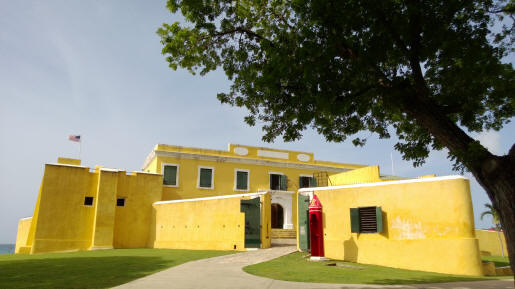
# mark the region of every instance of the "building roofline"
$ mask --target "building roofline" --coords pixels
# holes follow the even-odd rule
[[[236,144],[229,143],[227,151],[202,148],[179,146],[163,144],[157,144],[150,153],[146,157],[141,169],[143,170],[147,169],[151,162],[159,155],[164,156],[168,154],[169,157],[178,156],[192,157],[204,159],[223,160],[231,162],[232,161],[240,163],[245,162],[240,160],[248,160],[253,163],[264,161],[271,166],[275,166],[284,167],[284,164],[297,164],[304,167],[307,166],[313,166],[310,168],[317,170],[324,170],[325,167],[328,171],[342,172],[358,168],[366,167],[369,165],[341,163],[328,161],[316,160],[314,158],[314,154],[310,152],[306,152],[260,147]],[[243,157],[235,155],[230,151],[230,146],[240,146],[250,148],[292,153],[305,154],[311,155],[312,160],[308,163],[286,160],[265,159],[253,156],[249,157]],[[166,146],[177,149],[172,151],[173,150],[160,149]],[[181,150],[194,150],[194,152],[184,152]]]
[[[191,202],[195,201],[210,200],[221,199],[234,198],[258,196],[264,195],[268,192],[258,192],[256,193],[235,194],[228,195],[224,195],[211,197],[196,198],[190,199],[175,200],[163,201],[154,202],[153,205],[167,204],[174,203]]]
[[[199,159],[209,161],[213,161],[249,164],[254,165],[264,165],[277,167],[281,167],[303,169],[308,169],[321,171],[340,172],[348,171],[354,169],[353,165],[349,165],[349,167],[345,167],[346,163],[339,166],[334,166],[316,163],[302,163],[287,161],[280,161],[250,158],[243,158],[232,156],[223,156],[199,154],[194,153],[176,152],[154,150],[147,158],[141,170],[145,170],[156,157],[172,157],[190,159]]]
[[[299,193],[320,191],[325,190],[330,190],[351,188],[368,187],[381,186],[397,184],[416,183],[436,181],[456,179],[462,179],[469,180],[465,177],[460,175],[452,175],[450,176],[446,176],[426,178],[416,179],[401,180],[387,181],[383,181],[371,183],[367,183],[347,185],[331,186],[323,187],[303,188],[298,190]]]

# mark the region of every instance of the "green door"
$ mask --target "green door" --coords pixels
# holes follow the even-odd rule
[[[305,196],[298,194],[298,232],[299,244],[300,250],[307,251],[310,249],[309,219],[308,211],[309,203],[309,196]]]
[[[256,198],[248,200],[241,200],[241,212],[245,212],[245,248],[260,248],[260,235],[261,231],[260,214],[260,198]]]

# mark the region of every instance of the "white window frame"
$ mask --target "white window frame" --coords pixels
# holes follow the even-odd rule
[[[271,176],[270,176],[271,174],[278,175],[286,176],[287,175],[281,172],[269,172],[271,171],[268,172],[269,176],[268,181],[269,181],[268,188],[270,190],[272,190],[274,189],[271,189]],[[275,190],[273,191],[284,191],[282,190]]]
[[[176,185],[165,185],[163,184],[164,187],[179,187],[179,178],[180,166],[179,164],[171,163],[162,163],[161,166],[161,172],[164,179],[164,167],[167,166],[175,166],[177,167],[176,176]]]
[[[300,173],[299,177],[306,177],[313,178],[314,176],[313,175],[301,174]],[[299,187],[300,189],[300,185],[299,183]]]
[[[235,169],[234,178],[234,191],[249,191],[250,189],[250,170],[246,169]],[[247,190],[237,189],[237,173],[239,172],[246,172],[247,174]]]
[[[215,169],[214,167],[202,166],[198,166],[197,179],[197,188],[200,189],[210,189],[210,190],[214,189],[214,181]],[[212,170],[211,181],[211,187],[200,187],[200,175],[201,169],[210,169]]]

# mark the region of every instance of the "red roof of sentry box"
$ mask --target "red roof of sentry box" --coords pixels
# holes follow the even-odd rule
[[[309,208],[322,208],[322,205],[317,196],[318,195],[313,195],[313,197],[309,205]]]

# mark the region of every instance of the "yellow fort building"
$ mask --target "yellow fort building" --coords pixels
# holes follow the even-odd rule
[[[495,239],[492,234],[475,231],[469,181],[461,176],[435,177],[434,175],[411,179],[380,175],[378,166],[368,166],[315,160],[313,153],[282,150],[232,144],[224,151],[158,144],[145,160],[141,171],[129,173],[124,171],[97,166],[93,169],[81,165],[80,160],[59,158],[57,164],[46,164],[33,216],[19,221],[15,252],[30,254],[47,252],[120,248],[161,248],[184,249],[239,250],[270,247],[273,238],[296,238],[298,250],[310,250],[307,205],[315,194],[323,205],[323,241],[326,256],[330,258],[409,269],[477,276],[485,274],[480,257],[480,243],[495,249]]]

